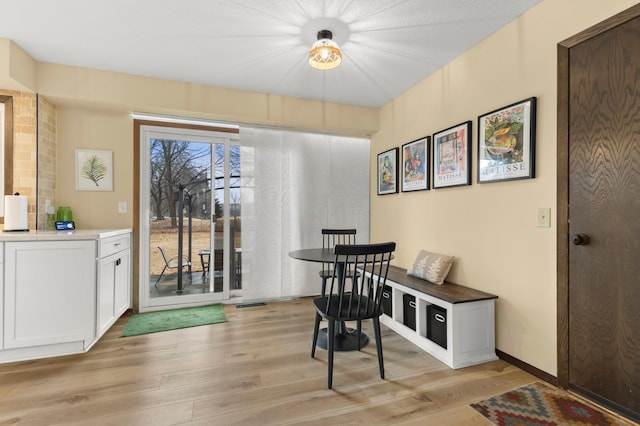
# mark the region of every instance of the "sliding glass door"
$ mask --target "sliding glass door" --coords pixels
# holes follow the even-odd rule
[[[191,129],[151,126],[141,126],[140,205],[140,310],[144,311],[201,304],[209,302],[227,300],[241,290],[240,204],[238,183],[239,177],[239,151],[237,134]]]

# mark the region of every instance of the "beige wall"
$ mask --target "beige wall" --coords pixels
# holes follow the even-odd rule
[[[34,91],[35,83],[36,66],[37,62],[12,41],[7,39],[0,38],[0,88],[9,90],[20,91]]]
[[[137,111],[305,129],[350,135],[372,135],[371,224],[372,241],[397,240],[396,265],[409,266],[418,250],[424,248],[457,256],[457,262],[449,277],[456,282],[499,294],[496,316],[497,348],[551,374],[556,374],[556,264],[554,220],[551,228],[536,228],[536,208],[551,207],[553,217],[556,203],[556,43],[635,4],[633,0],[545,0],[539,5],[379,110],[210,87],[44,63],[32,64],[13,43],[0,39],[0,60],[12,59],[15,64],[0,64],[0,83],[26,86],[45,97],[56,107],[57,125],[57,204],[71,206],[80,228],[133,226],[133,130],[130,112]],[[474,142],[478,115],[531,96],[538,96],[537,165],[536,179],[478,185],[474,180],[473,186],[380,196],[375,196],[375,155],[380,152],[467,120],[474,120]],[[114,151],[114,192],[75,191],[75,152],[79,147]],[[117,214],[118,201],[128,202],[128,214]]]
[[[408,268],[421,248],[456,256],[456,263],[449,276],[451,281],[477,288],[499,295],[496,314],[496,344],[498,349],[553,375],[557,374],[556,353],[556,226],[555,222],[556,192],[556,45],[561,41],[633,5],[636,1],[564,0],[546,0],[385,106],[380,111],[380,131],[372,137],[371,171],[376,171],[376,154],[467,120],[473,120],[473,186],[380,196],[372,195],[371,212],[371,241],[395,240],[398,244],[395,264]],[[476,181],[477,137],[477,116],[532,96],[537,96],[537,163],[535,179],[478,185]],[[537,207],[551,207],[552,217],[551,228],[537,228]],[[371,180],[371,193],[376,194],[375,179]]]
[[[228,89],[108,72],[93,70],[48,63],[40,63],[38,69],[37,87],[39,92],[58,105],[89,105],[96,109],[104,109],[131,112],[165,114],[239,123],[248,123],[313,130],[356,136],[369,135],[377,130],[377,109],[307,100],[276,95]]]
[[[104,110],[98,110],[86,107],[66,106],[57,106],[58,136],[57,177],[57,191],[56,195],[58,206],[67,206],[71,207],[77,228],[112,228],[133,226],[133,134],[133,125],[130,113]],[[76,191],[75,170],[75,149],[109,150],[113,152],[113,191]],[[127,214],[118,213],[118,204],[121,200],[128,204]]]

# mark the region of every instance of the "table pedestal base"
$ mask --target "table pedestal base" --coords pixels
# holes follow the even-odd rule
[[[370,338],[363,332],[361,333],[360,340],[360,346],[358,348],[357,329],[345,328],[342,333],[337,333],[335,337],[334,346],[334,351],[349,351],[360,350],[368,344]],[[326,350],[328,348],[327,335],[327,329],[325,328],[319,330],[317,346]]]

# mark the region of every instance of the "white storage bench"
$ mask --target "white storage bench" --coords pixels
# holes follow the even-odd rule
[[[406,269],[390,266],[386,283],[384,306],[385,314],[379,319],[382,323],[454,369],[474,365],[498,359],[495,353],[495,335],[494,302],[498,296],[456,284],[448,283],[437,285],[422,279],[408,275]]]

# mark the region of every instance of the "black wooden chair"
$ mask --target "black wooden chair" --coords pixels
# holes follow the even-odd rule
[[[323,318],[328,321],[327,334],[328,369],[328,388],[332,389],[334,349],[336,323],[346,321],[357,321],[358,349],[360,345],[361,325],[363,320],[372,319],[374,330],[381,378],[384,379],[384,369],[379,317],[384,313],[381,305],[382,297],[382,291],[385,284],[391,258],[396,245],[394,241],[380,244],[354,245],[335,245],[335,260],[333,266],[336,272],[331,279],[331,284],[327,294],[317,298],[313,302],[316,312],[314,331],[312,342],[311,356],[314,357],[320,327],[320,323]],[[352,280],[353,285],[350,291],[346,289],[345,282],[348,278]],[[366,274],[360,271],[374,271],[374,277]]]
[[[323,249],[333,249],[337,244],[346,245],[351,245],[356,244],[356,229],[322,229],[323,245]],[[333,264],[329,263],[323,263],[322,268],[319,272],[322,282],[321,291],[320,295],[325,296],[326,282],[334,276],[333,269]]]

